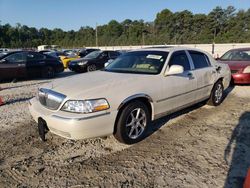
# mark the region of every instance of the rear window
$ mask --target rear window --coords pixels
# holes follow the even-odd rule
[[[208,57],[204,54],[200,52],[193,51],[189,51],[191,57],[193,61],[195,69],[204,68],[210,66],[210,63]]]
[[[39,53],[30,52],[27,57],[28,59],[28,60],[32,61],[35,60],[33,61],[40,60],[46,59],[45,58],[45,56]]]
[[[220,59],[220,60],[231,61],[250,61],[250,50],[243,50],[237,49],[239,50],[232,50],[225,53]]]

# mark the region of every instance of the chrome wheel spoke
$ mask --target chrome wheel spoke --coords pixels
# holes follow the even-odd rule
[[[139,131],[137,126],[135,129],[135,137],[138,137],[139,135]]]
[[[132,126],[129,133],[129,137],[132,137],[132,133],[133,133],[135,128],[133,127],[135,126]]]
[[[143,132],[144,128],[144,125],[140,123],[139,125],[138,123],[138,127],[140,127]]]
[[[138,108],[136,114],[136,119],[138,119],[140,114],[141,110],[142,109]]]
[[[218,103],[221,99],[223,94],[223,90],[221,85],[219,84],[216,89],[215,94],[215,102]]]
[[[126,124],[126,127],[129,127],[133,126],[133,122],[132,121],[128,124]]]
[[[139,122],[140,122],[146,118],[145,115],[141,115],[143,116],[139,118],[138,121]]]

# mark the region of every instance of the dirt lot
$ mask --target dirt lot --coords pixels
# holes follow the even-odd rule
[[[37,80],[33,81],[22,81],[15,83],[4,83],[0,85],[3,89],[0,94],[8,104],[0,107],[0,148],[0,187],[191,187],[232,187],[242,184],[250,163],[250,86],[237,86],[227,90],[227,96],[222,105],[216,108],[201,104],[164,118],[155,122],[149,135],[143,142],[130,146],[120,144],[111,136],[105,139],[100,138],[77,141],[72,141],[50,134],[46,143],[40,141],[34,120],[30,116],[28,109],[28,100],[34,96],[39,85],[49,81],[45,80]],[[68,71],[61,76],[72,76]]]

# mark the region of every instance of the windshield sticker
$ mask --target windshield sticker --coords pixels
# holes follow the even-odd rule
[[[160,60],[162,57],[163,56],[157,55],[150,54],[145,57],[147,58]]]

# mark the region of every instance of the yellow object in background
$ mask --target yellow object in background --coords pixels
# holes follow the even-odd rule
[[[80,56],[59,56],[62,62],[65,69],[67,69],[70,62],[72,61],[80,58]]]

